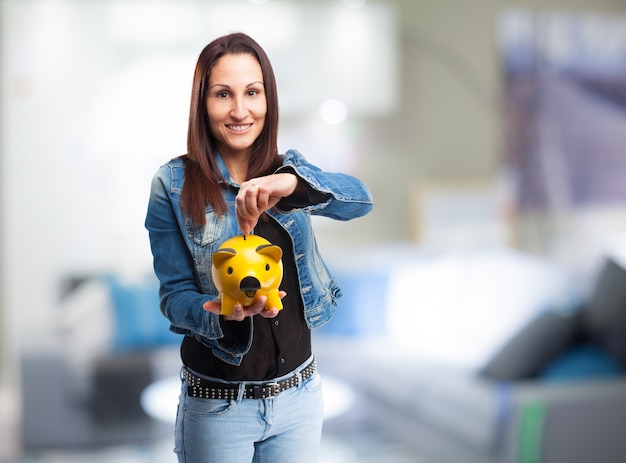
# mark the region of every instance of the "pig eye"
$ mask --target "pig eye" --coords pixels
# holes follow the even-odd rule
[[[270,269],[270,265],[266,263],[265,268],[266,271],[269,271]]]
[[[227,274],[229,275],[233,273],[233,269],[232,267],[228,267],[227,270]]]

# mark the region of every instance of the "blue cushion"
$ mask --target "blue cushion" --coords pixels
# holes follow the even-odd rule
[[[180,343],[181,336],[173,333],[169,330],[170,323],[160,310],[158,291],[158,282],[154,280],[138,283],[127,284],[114,277],[110,277],[106,279],[109,286],[114,315],[114,330],[113,349],[118,352],[151,348]]]
[[[320,334],[334,336],[355,336],[378,335],[383,334],[386,328],[385,323],[386,316],[384,310],[389,278],[389,272],[370,269],[365,269],[361,271],[333,271],[343,296],[338,302],[338,307],[331,321],[315,331]]]
[[[546,367],[540,376],[541,379],[548,382],[569,381],[574,380],[604,378],[619,376],[625,373],[619,362],[602,347],[590,344],[584,344],[574,348],[559,357]]]

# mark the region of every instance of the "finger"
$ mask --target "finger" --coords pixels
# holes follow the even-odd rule
[[[273,309],[264,310],[258,314],[264,318],[274,318],[278,315],[279,311],[279,309],[275,308],[271,308]]]
[[[266,302],[267,304],[267,297],[265,296],[260,296],[259,298],[255,300],[253,304],[249,307],[249,310],[255,314],[261,313],[265,308]]]
[[[249,186],[244,191],[245,210],[253,217],[257,217],[269,208],[272,198],[267,188],[266,188],[255,180],[251,180]]]
[[[257,313],[260,315],[265,318],[273,318],[277,316],[279,312],[279,309],[275,307],[270,308],[266,308],[267,301],[267,297],[265,296],[261,296],[263,297],[258,299],[263,299],[263,303],[261,306],[261,310]],[[285,296],[287,292],[281,291],[279,291],[279,295],[281,298]]]
[[[236,210],[238,214],[245,218],[248,218],[250,214],[249,208],[248,206],[249,188],[242,187],[236,196],[235,201]]]
[[[258,186],[255,191],[251,190],[245,193],[244,200],[244,206],[243,210],[245,213],[247,218],[253,217],[259,215],[258,199],[259,195],[258,194]]]
[[[259,214],[265,211],[269,208],[270,194],[263,188],[258,186],[258,190],[256,196],[256,202],[255,206]]]
[[[209,312],[219,315],[221,310],[221,304],[219,300],[217,301],[208,301],[206,302],[202,305],[203,309]]]
[[[246,217],[245,213],[248,213],[247,217],[254,216],[259,214],[259,201],[261,194],[261,190],[258,184],[252,182],[250,185],[243,189],[242,206],[242,211]]]
[[[233,311],[231,315],[223,315],[224,320],[231,321],[241,321],[246,317],[245,310],[240,303],[236,303],[233,308]]]
[[[242,217],[237,213],[236,215],[237,221],[239,227],[242,231],[244,235],[251,233],[256,225],[258,221],[258,220],[245,219]]]
[[[238,321],[242,321],[246,316],[246,311],[244,307],[239,303],[236,303],[233,309],[233,313],[229,319]]]
[[[244,234],[250,233],[256,225],[259,217],[262,211],[260,211],[257,203],[258,199],[258,186],[254,187],[248,187],[240,191],[236,198],[236,208],[235,208],[237,223]]]

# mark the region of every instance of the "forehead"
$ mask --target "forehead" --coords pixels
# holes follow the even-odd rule
[[[209,75],[209,84],[214,85],[218,84],[231,85],[241,84],[246,85],[253,82],[263,82],[263,75],[261,67],[256,58],[249,54],[245,53],[243,54],[227,54],[219,58],[215,63]]]

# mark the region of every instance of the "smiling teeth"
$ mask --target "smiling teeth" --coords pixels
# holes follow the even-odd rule
[[[241,131],[245,130],[250,127],[249,123],[248,125],[231,125],[228,127],[232,130],[237,131]]]

